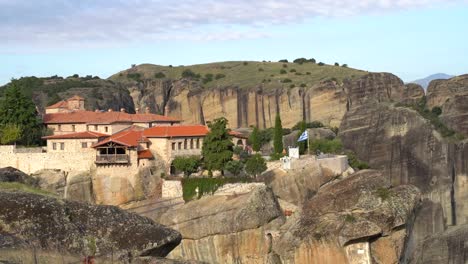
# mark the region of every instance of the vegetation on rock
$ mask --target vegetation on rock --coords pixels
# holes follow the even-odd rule
[[[242,172],[244,168],[244,164],[242,161],[236,160],[232,160],[228,162],[227,162],[224,169],[226,170],[235,176],[237,176]]]
[[[197,172],[199,167],[201,163],[200,158],[197,156],[179,156],[174,159],[172,164],[173,164],[177,171],[183,171],[185,176],[187,177],[191,175],[193,173]]]
[[[283,152],[283,130],[280,116],[281,115],[277,114],[275,119],[275,123],[273,139],[274,143],[274,153],[275,153],[279,154]]]
[[[266,162],[264,158],[259,154],[253,154],[247,161],[245,167],[246,172],[251,175],[255,177],[255,178],[267,169]]]
[[[251,179],[247,178],[241,178],[237,177],[229,178],[224,177],[222,178],[185,178],[182,180],[183,196],[184,200],[188,201],[201,198],[205,194],[212,194],[220,187],[228,183],[251,182]]]
[[[204,165],[210,172],[210,173],[214,170],[220,170],[222,171],[226,163],[232,159],[233,151],[233,144],[231,141],[231,137],[228,132],[227,128],[228,120],[222,117],[217,119],[216,119],[211,123],[209,124],[210,132],[206,136],[203,142],[202,150],[202,154],[204,161]]]
[[[251,145],[253,150],[255,151],[259,151],[261,147],[261,144],[259,132],[258,128],[255,125],[253,129],[253,130],[249,137],[249,142]]]

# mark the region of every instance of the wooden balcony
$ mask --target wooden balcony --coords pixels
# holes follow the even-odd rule
[[[107,155],[98,155],[97,154],[95,163],[98,164],[128,164],[129,162],[129,155],[127,154],[109,154]]]

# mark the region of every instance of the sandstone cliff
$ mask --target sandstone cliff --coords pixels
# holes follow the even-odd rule
[[[468,75],[462,75],[446,80],[435,80],[430,83],[427,92],[427,103],[430,109],[437,106],[442,108],[442,112],[441,118],[447,125],[456,131],[468,136]]]

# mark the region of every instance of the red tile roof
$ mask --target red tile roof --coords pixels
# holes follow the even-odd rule
[[[93,138],[92,139],[103,137],[107,137],[108,135],[96,132],[87,131],[83,132],[79,132],[66,134],[60,135],[54,135],[41,137],[44,139],[89,139]]]
[[[150,128],[146,129],[143,133],[144,136],[149,138],[152,137],[162,138],[169,137],[180,137],[201,136],[205,136],[209,131],[208,127],[201,125],[176,125],[172,126],[157,126]]]
[[[60,101],[54,104],[47,107],[45,108],[48,109],[63,108],[68,108],[68,104],[67,102],[62,100],[63,101]]]
[[[229,131],[229,134],[234,137],[239,138],[247,138],[249,137],[239,132],[235,131]]]
[[[74,100],[84,100],[84,98],[77,95],[74,95],[74,96],[68,99],[67,100],[67,101]]]
[[[52,124],[75,123],[100,124],[109,124],[121,122],[130,123],[137,123],[160,122],[180,122],[180,120],[175,118],[154,114],[131,114],[123,112],[104,112],[82,111],[75,111],[68,113],[55,113],[45,114],[43,120],[44,124]]]
[[[144,128],[136,126],[132,126],[115,134],[111,136],[109,136],[105,139],[96,143],[91,147],[96,147],[104,145],[110,142],[112,142],[129,147],[137,147],[139,142],[148,142],[147,138],[143,136],[143,132]]]
[[[144,150],[138,151],[138,158],[141,159],[152,159],[154,158],[153,155],[149,149]]]

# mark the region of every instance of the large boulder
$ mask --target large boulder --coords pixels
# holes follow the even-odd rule
[[[354,174],[342,180],[322,187],[315,196],[305,202],[302,208],[302,215],[296,220],[282,227],[281,236],[274,243],[274,251],[280,255],[284,263],[296,263],[309,259],[308,263],[331,263],[355,259],[361,249],[368,257],[368,262],[371,258],[383,260],[388,252],[381,253],[381,246],[374,243],[393,244],[392,248],[385,248],[391,251],[393,248],[393,259],[397,261],[402,253],[405,236],[397,233],[406,228],[407,221],[420,200],[420,194],[418,189],[411,185],[392,187],[387,176],[380,171],[366,170]],[[323,255],[315,253],[319,248],[325,248]],[[357,253],[353,252],[357,249]]]
[[[190,202],[178,208],[170,209],[160,217],[159,222],[175,229],[181,233],[183,238],[182,243],[168,256],[177,259],[194,259],[211,263],[251,263],[255,260],[260,262],[264,260],[269,252],[267,232],[272,229],[277,229],[284,221],[283,214],[271,189],[265,186],[259,186],[250,192],[242,194],[222,195],[207,196],[195,201]]]
[[[19,170],[15,168],[11,167],[6,167],[4,168],[0,168],[0,182],[15,182],[30,185],[34,185],[35,187],[38,183],[38,181],[34,178]]]
[[[181,237],[179,233],[171,229],[155,223],[147,218],[125,212],[113,206],[98,206],[63,200],[30,193],[6,191],[0,191],[0,200],[2,204],[0,208],[0,262],[4,260],[24,262],[34,262],[30,259],[32,255],[36,259],[50,259],[50,263],[58,262],[62,263],[64,259],[78,261],[84,256],[95,256],[97,260],[107,261],[112,259],[126,262],[141,256],[164,257],[175,247],[180,243]]]

